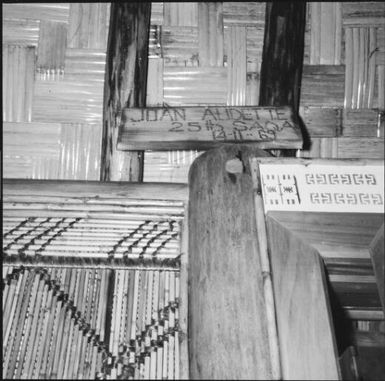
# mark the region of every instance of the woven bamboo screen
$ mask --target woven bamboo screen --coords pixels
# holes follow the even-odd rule
[[[4,131],[4,177],[67,179],[99,179],[102,106],[105,56],[109,17],[109,3],[61,3],[36,4],[4,4],[3,9],[3,111]],[[300,112],[310,132],[313,143],[311,150],[301,152],[300,156],[321,157],[368,157],[375,158],[383,156],[383,127],[379,127],[378,110],[384,110],[385,4],[376,2],[336,3],[308,3],[305,50]],[[222,3],[152,3],[147,100],[147,105],[258,105],[259,81],[265,19],[265,4],[253,2],[226,2]],[[199,152],[194,151],[146,152],[144,181],[186,181],[189,166]]]
[[[4,184],[3,217],[3,378],[10,379],[149,379],[178,379],[186,376],[186,324],[186,298],[187,286],[185,258],[181,259],[181,251],[185,249],[182,239],[182,230],[187,190],[184,185],[156,184],[144,184],[134,185],[123,183],[31,181],[27,180],[6,180]],[[184,300],[184,306],[180,307],[180,300]]]

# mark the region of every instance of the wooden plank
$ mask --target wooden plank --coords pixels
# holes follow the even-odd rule
[[[149,199],[187,201],[187,188],[185,184],[170,183],[168,184],[154,183],[138,184],[127,182],[110,182],[88,181],[62,181],[40,180],[4,179],[3,184],[3,201],[5,201],[10,197],[15,197],[20,199],[24,196],[32,198],[40,196],[41,199],[47,201],[51,197],[57,197],[66,200],[69,204],[72,198],[90,202],[106,199],[114,200],[123,203],[128,199],[142,200]]]
[[[103,126],[101,172],[101,180],[136,181],[141,181],[143,177],[143,152],[136,152],[130,153],[120,152],[116,149],[120,112],[125,107],[144,107],[146,101],[148,54],[148,43],[151,9],[151,3],[130,3],[112,3],[110,11],[111,16],[107,48],[107,58],[104,89]]]
[[[304,106],[300,106],[299,113],[302,119],[311,138],[316,137],[335,137],[341,135],[342,112],[341,108],[332,107],[328,108],[326,107]]]
[[[384,292],[385,294],[384,279],[385,266],[384,257],[384,225],[383,223],[370,244],[370,248],[369,249],[371,257],[376,278],[376,281],[381,302],[384,313],[385,315],[385,307]]]
[[[361,109],[359,110],[345,109],[343,113],[342,122],[342,133],[344,137],[379,137],[378,134],[383,137],[383,127],[379,129],[378,126],[378,111],[370,109]]]
[[[261,72],[261,78],[259,106],[279,106],[290,105],[297,113],[299,107],[302,69],[304,50],[304,41],[306,18],[306,3],[298,2],[266,2],[266,20]]]
[[[203,149],[215,147],[223,143],[242,142],[255,142],[264,148],[302,148],[302,140],[300,130],[289,107],[274,108],[252,107],[179,107],[177,108],[165,108],[125,109],[122,116],[123,123],[119,132],[118,149],[123,150],[146,149]]]
[[[248,167],[248,155],[268,155],[254,146],[233,145],[206,152],[195,161],[190,170],[189,185],[190,197],[188,214],[189,224],[189,340],[190,378],[207,379],[272,379],[266,320],[263,292],[263,278],[258,251],[252,185]],[[236,155],[241,158],[246,168],[244,173],[227,173],[226,168],[226,161],[235,159]]]
[[[384,138],[364,137],[337,137],[337,146],[338,158],[344,159],[349,158],[354,158],[365,159],[369,158],[374,159],[384,159]]]
[[[304,106],[332,107],[342,107],[344,103],[344,99],[345,69],[344,65],[304,65],[302,76],[301,99],[301,105]]]
[[[322,262],[319,255],[315,249],[305,243],[280,224],[278,219],[268,214],[267,223],[270,251],[279,338],[281,353],[281,360],[283,379],[340,379],[337,350],[325,275]]]

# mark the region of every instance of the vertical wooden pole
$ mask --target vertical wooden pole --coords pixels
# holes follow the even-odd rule
[[[189,172],[189,207],[188,211],[189,231],[189,264],[188,268],[189,284],[189,343],[190,379],[273,379],[274,375],[272,367],[263,286],[263,271],[259,254],[252,182],[248,160],[250,156],[269,156],[266,152],[257,149],[251,145],[227,145],[207,152],[194,161]]]
[[[143,2],[113,2],[111,5],[109,33],[108,40],[104,92],[103,127],[101,173],[101,181],[142,181],[144,151],[123,152],[116,149],[118,130],[120,124],[121,111],[126,107],[145,107],[148,58],[148,39],[150,23],[151,3]]]
[[[304,48],[304,36],[306,20],[306,2],[292,2],[266,2],[266,18],[261,70],[261,78],[259,106],[292,106],[294,111],[298,112],[299,107]]]

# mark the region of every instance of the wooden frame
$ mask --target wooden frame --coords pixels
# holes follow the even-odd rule
[[[360,275],[326,275],[325,267],[330,270],[337,264],[358,261],[370,262],[369,245],[383,220],[383,213],[374,214],[364,213],[323,213],[296,211],[297,206],[293,206],[291,211],[266,211],[266,219],[278,330],[283,379],[341,379],[341,375],[328,290],[327,277],[334,292],[343,294],[343,289],[335,287],[341,282],[360,282]],[[304,166],[331,165],[347,165],[353,168],[364,168],[368,166],[383,166],[383,160],[314,160],[263,158],[254,158],[250,161],[253,177],[256,208],[262,208],[258,200],[262,194],[262,185],[260,177],[260,164],[276,164],[284,175],[289,172],[283,168],[299,164]],[[384,317],[378,309],[374,311],[349,309],[344,311],[347,317],[355,319],[376,319]]]

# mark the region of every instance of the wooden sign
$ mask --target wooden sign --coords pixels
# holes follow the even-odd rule
[[[215,107],[127,108],[123,110],[117,146],[119,150],[157,150],[180,149],[208,149],[224,143],[235,143],[256,142],[263,149],[275,149],[286,148],[295,149],[302,148],[302,137],[300,129],[294,118],[292,111],[289,107]]]
[[[265,212],[272,211],[301,211],[324,212],[367,213],[384,213],[384,162],[380,160],[365,161],[333,160],[315,160],[285,159],[284,163],[281,159],[259,159],[255,158],[251,160],[252,166],[253,179],[255,186],[261,188],[263,196]]]

